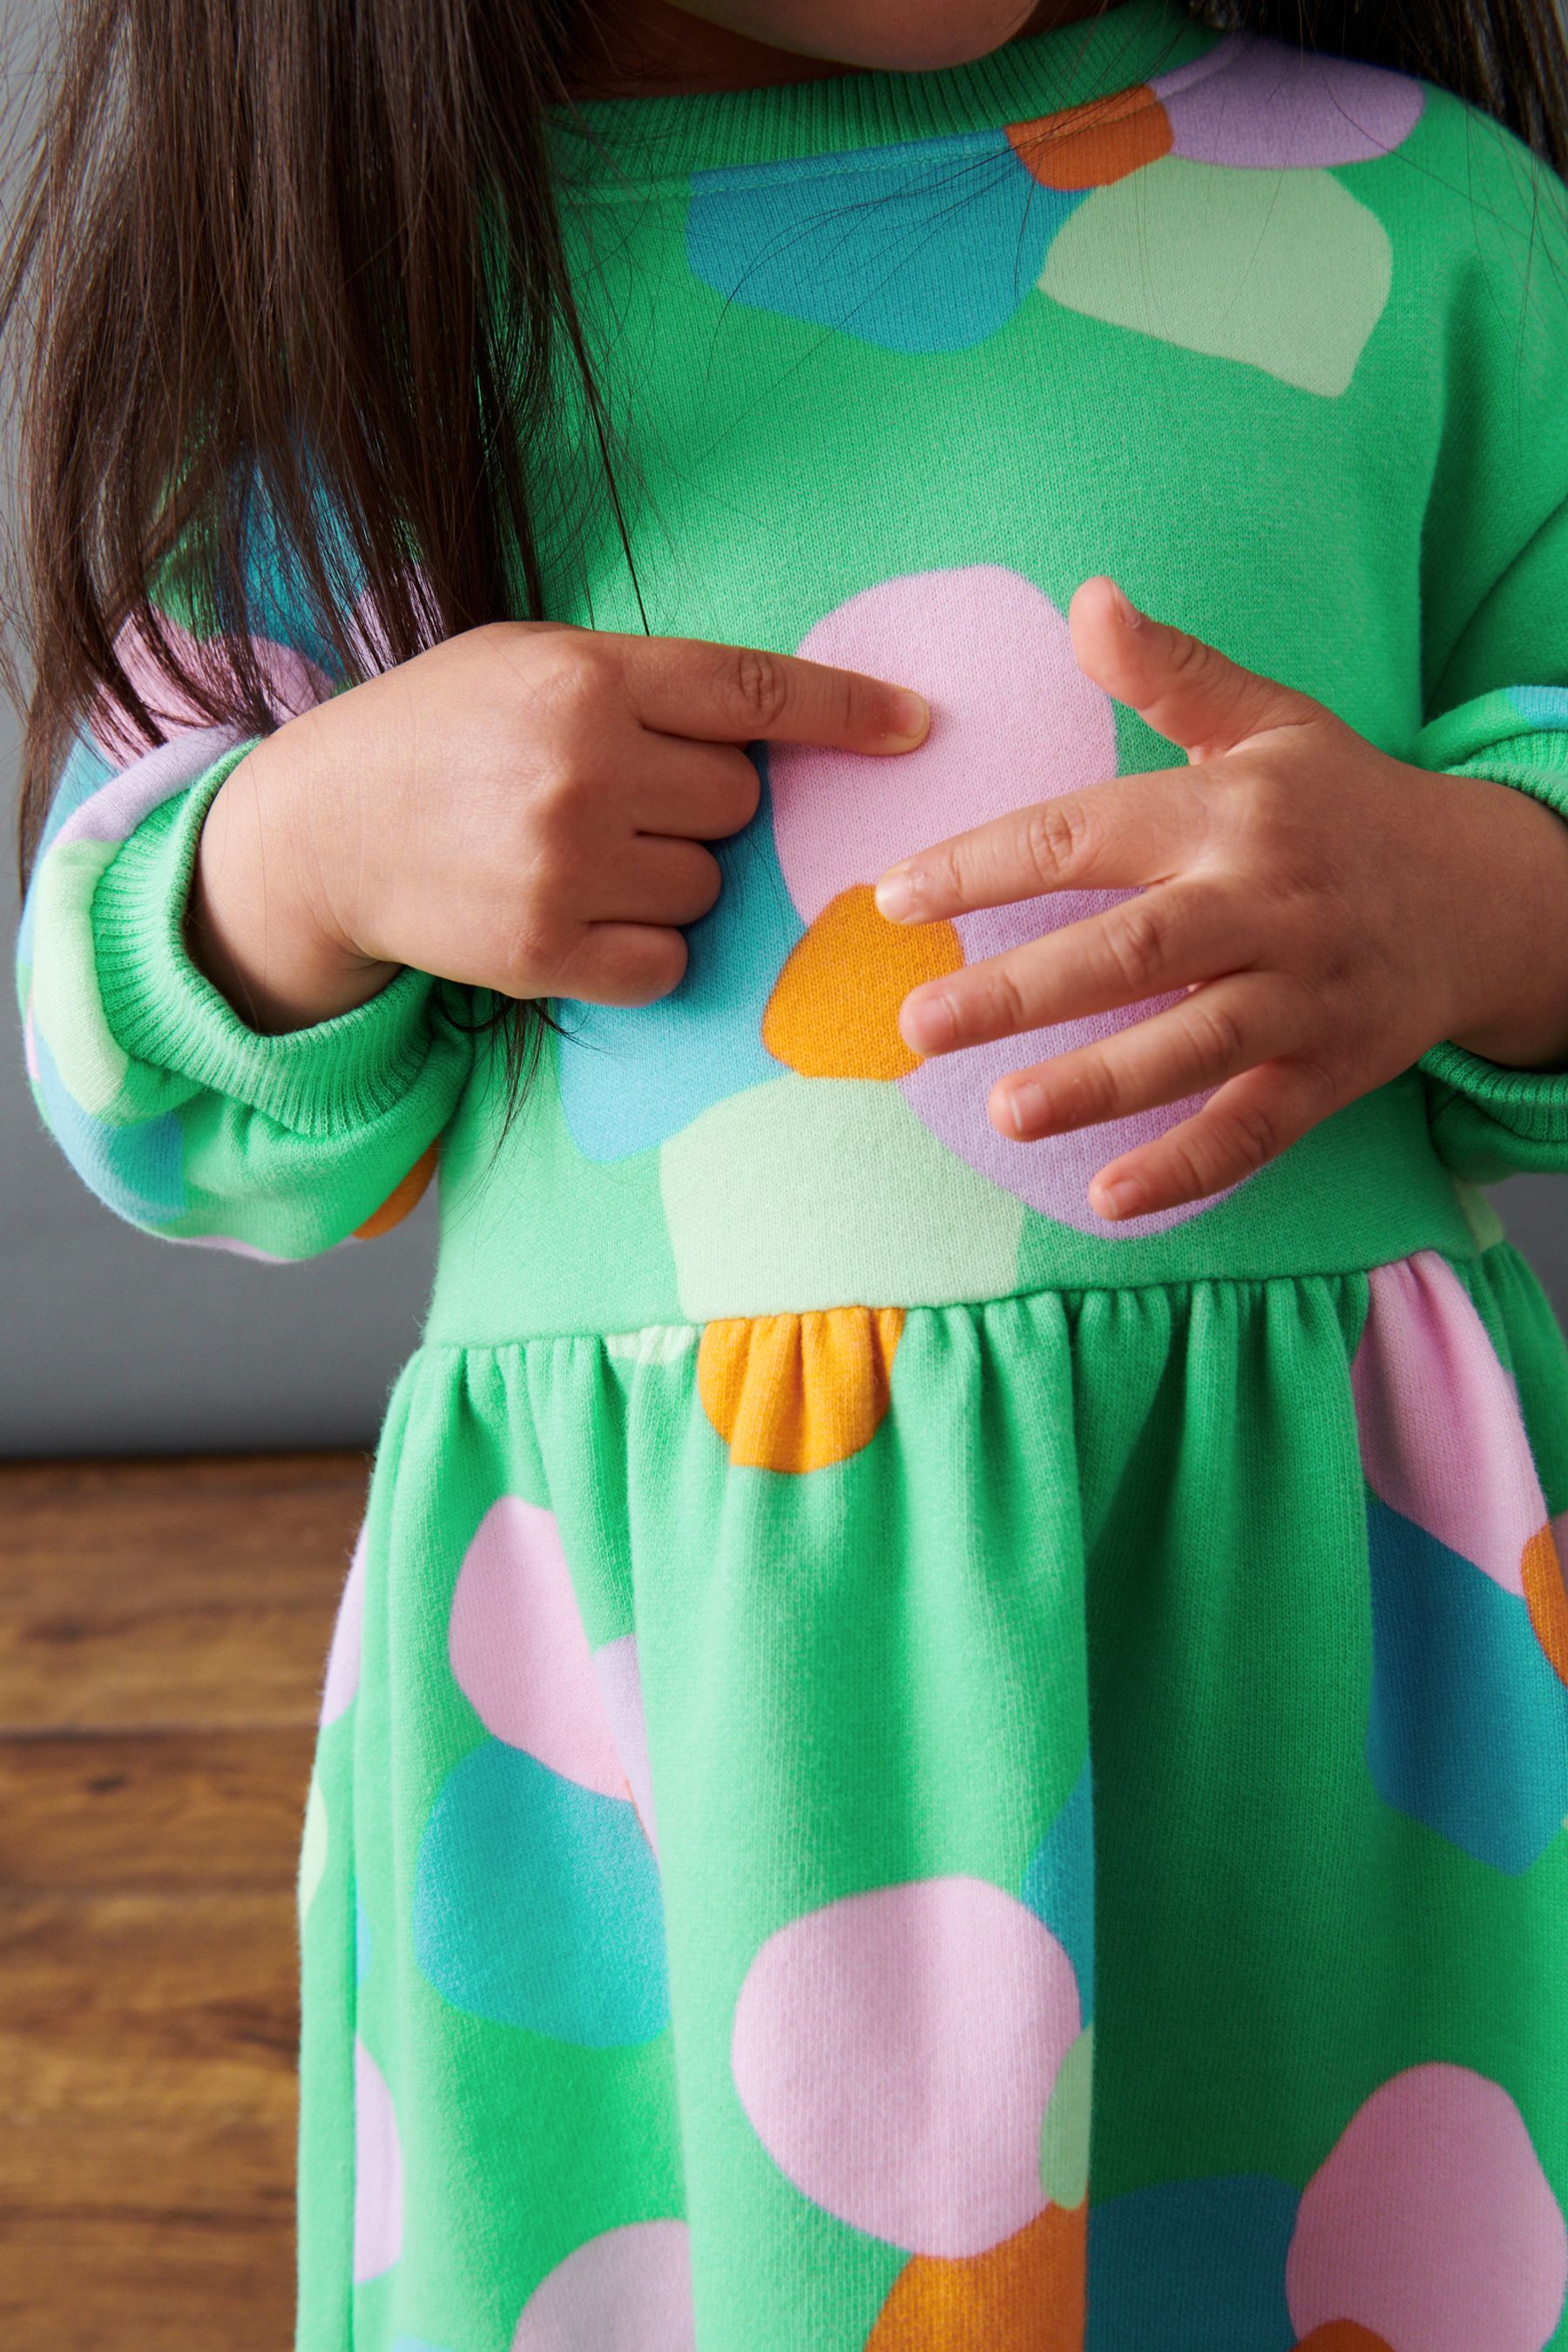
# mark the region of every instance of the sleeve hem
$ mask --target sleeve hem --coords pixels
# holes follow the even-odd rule
[[[366,1003],[310,1028],[268,1036],[250,1029],[194,963],[184,940],[184,924],[201,828],[216,792],[258,739],[252,737],[223,754],[177,803],[143,822],[117,852],[97,887],[92,906],[94,946],[104,1014],[117,1041],[132,1057],[248,1106],[297,1134],[330,1135],[381,1118],[410,1090],[426,1058],[431,976],[406,967]]]

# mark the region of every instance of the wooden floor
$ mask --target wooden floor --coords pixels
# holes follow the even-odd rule
[[[0,1467],[0,2346],[22,2352],[287,2352],[292,2335],[295,2079],[298,2029],[294,1879],[318,1700],[330,1631],[368,1473],[360,1456],[310,1456]]]

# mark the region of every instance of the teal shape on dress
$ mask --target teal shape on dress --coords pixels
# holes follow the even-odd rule
[[[1077,1978],[1082,2022],[1086,2027],[1092,2019],[1094,1989],[1094,1855],[1090,1765],[1087,1759],[1070,1794],[1032,1854],[1020,1888],[1020,1899],[1042,1921],[1066,1950]]]
[[[97,1197],[120,1216],[140,1225],[167,1223],[184,1213],[186,1202],[183,1167],[183,1135],[177,1117],[173,1112],[127,1125],[114,1125],[84,1110],[70,1094],[43,1034],[34,1029],[38,1089],[47,1124],[68,1161]]]
[[[760,1025],[774,981],[805,930],[785,887],[775,851],[762,746],[749,747],[763,779],[763,797],[752,820],[742,832],[710,845],[721,867],[723,887],[712,910],[686,930],[689,961],[679,987],[656,1003],[630,1009],[567,1003],[560,1006],[559,1082],[563,1118],[580,1150],[596,1163],[616,1160],[655,1147],[728,1097],[781,1075],[781,1066],[763,1045]]]
[[[1003,130],[998,129],[772,163],[727,167],[693,173],[686,250],[693,275],[728,300],[840,331],[876,346],[914,356],[972,348],[1006,325],[1034,287],[1054,236],[1085,195],[1043,187],[1019,160]]]
[[[1296,2191],[1272,2177],[1244,2175],[1178,2181],[1141,2189],[1091,2207],[1089,2241],[1089,2320],[1085,2352],[1290,2352],[1297,2340],[1286,2300],[1286,2262],[1299,2202]]]
[[[428,2340],[401,2334],[392,2344],[391,2352],[446,2352],[446,2347],[435,2345]]]
[[[355,1906],[355,1960],[356,1984],[362,1983],[369,1969],[372,1954],[372,1940],[368,1919],[358,1887],[356,1883],[354,1898]]]
[[[1506,699],[1531,727],[1548,731],[1568,730],[1568,688],[1556,686],[1515,686],[1506,689]]]
[[[1384,1800],[1480,1862],[1511,1876],[1528,1870],[1560,1834],[1568,1807],[1568,1693],[1540,1645],[1523,1597],[1510,1592],[1436,1538],[1370,1494],[1367,1507],[1374,1654],[1367,1753],[1373,1783]]]
[[[605,2048],[644,2043],[663,2030],[668,2016],[662,1902],[657,1866],[632,1804],[567,1780],[526,1752],[491,1738],[462,1759],[447,1778],[426,1822],[416,1856],[412,1917],[415,1957],[425,1977],[453,2006],[466,2012],[584,2047]]]

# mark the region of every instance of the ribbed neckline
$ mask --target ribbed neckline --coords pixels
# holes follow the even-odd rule
[[[594,100],[551,110],[550,131],[558,175],[579,192],[596,184],[606,192],[699,170],[851,150],[1001,126],[1107,96],[1194,60],[1220,37],[1194,21],[1177,0],[1124,0],[1100,16],[1014,41],[967,65],[920,73],[866,71],[750,90]]]

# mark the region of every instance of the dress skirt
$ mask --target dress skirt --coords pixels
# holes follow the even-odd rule
[[[1363,1274],[1036,1293],[974,1306],[835,1310],[416,1353],[395,1392],[328,1664],[300,1857],[300,2352],[1536,2352],[1568,2346],[1568,1608],[1552,1519],[1568,1509],[1568,1350],[1531,1271],[1502,1243],[1465,1265],[1429,1250]]]

